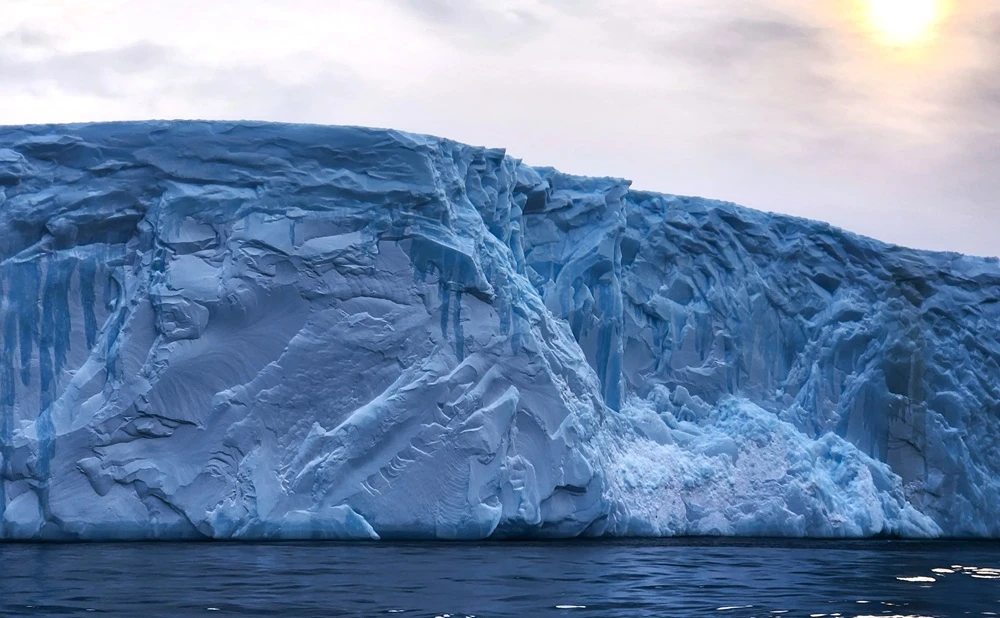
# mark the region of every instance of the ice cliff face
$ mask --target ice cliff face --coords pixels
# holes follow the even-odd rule
[[[525,165],[503,153],[432,138],[379,130],[242,123],[128,123],[0,129],[0,539],[345,538],[717,534],[819,536],[1000,536],[1000,266],[997,261],[893,248],[816,223],[755,212],[728,204],[629,191],[627,181],[574,177]]]

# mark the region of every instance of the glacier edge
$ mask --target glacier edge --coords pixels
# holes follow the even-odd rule
[[[347,127],[188,121],[0,127],[0,539],[337,539],[720,535],[844,537],[1000,537],[1000,457],[1000,262],[894,247],[811,221],[753,211],[729,203],[635,191],[623,179],[578,177],[524,164],[504,152],[402,132]]]

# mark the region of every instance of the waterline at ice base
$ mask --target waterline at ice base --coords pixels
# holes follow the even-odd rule
[[[387,130],[255,123],[149,122],[0,128],[0,538],[13,540],[216,539],[450,539],[708,535],[814,537],[1000,537],[1000,263],[996,260],[894,247],[823,224],[707,200],[633,191],[624,179],[579,177],[526,165],[502,151]]]

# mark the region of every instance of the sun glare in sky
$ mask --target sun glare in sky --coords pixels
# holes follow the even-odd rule
[[[933,38],[938,24],[943,19],[945,12],[945,0],[865,0],[868,23],[884,44],[895,46],[915,46],[926,42]]]

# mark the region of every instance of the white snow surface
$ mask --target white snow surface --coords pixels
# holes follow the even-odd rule
[[[0,128],[0,539],[330,539],[721,535],[863,537],[876,535],[1000,537],[1000,270],[998,261],[893,247],[821,224],[708,200],[630,191],[627,180],[577,177],[525,165],[504,152],[387,130],[256,123],[149,122]]]

